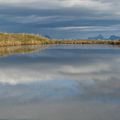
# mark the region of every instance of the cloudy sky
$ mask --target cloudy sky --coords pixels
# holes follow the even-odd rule
[[[89,36],[94,36],[100,34],[107,36],[114,34],[116,35],[120,35],[119,31],[120,27],[120,10],[119,5],[120,7],[120,1],[118,0],[66,0],[0,0],[0,32],[15,32],[22,33],[20,32],[30,33],[34,33],[51,36],[53,38],[86,38]]]

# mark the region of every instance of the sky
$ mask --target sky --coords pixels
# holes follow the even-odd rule
[[[0,0],[0,32],[22,33],[31,33],[40,34],[45,36],[47,35],[51,37],[51,38],[70,39],[80,38],[80,39],[98,35],[98,34],[102,34],[105,36],[116,35],[120,35],[119,31],[120,29],[120,1],[118,0]]]

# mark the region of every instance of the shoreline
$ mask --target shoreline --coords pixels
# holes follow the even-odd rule
[[[120,40],[66,40],[68,39],[64,40],[50,39],[49,39],[45,37],[39,35],[31,34],[27,34],[21,33],[17,34],[13,33],[0,33],[0,47],[15,46],[33,45],[62,45],[71,44],[69,45],[74,44],[83,45],[87,44],[91,44],[95,45],[93,44],[108,45],[120,45]]]

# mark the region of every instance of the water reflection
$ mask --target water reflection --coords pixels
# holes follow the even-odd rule
[[[120,65],[120,49],[107,46],[52,46],[41,51],[41,47],[37,47],[36,52],[29,54],[19,54],[0,58],[0,113],[1,118],[16,119],[29,119],[62,120],[67,120],[65,119],[74,120],[94,120],[98,119],[103,120],[107,119],[110,120],[119,120],[120,116],[119,114],[120,98]]]
[[[7,56],[16,54],[20,54],[31,53],[35,52],[39,50],[39,51],[44,49],[49,46],[45,45],[41,45],[37,46],[38,45],[34,46],[36,45],[31,46],[27,45],[29,46],[12,46],[4,47],[0,47],[0,56],[2,57],[3,56]]]

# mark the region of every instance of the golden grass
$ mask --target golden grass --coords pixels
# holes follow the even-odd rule
[[[48,42],[49,40],[47,38],[40,36],[32,34],[14,34],[4,33],[0,33],[0,46],[10,46],[25,45],[33,45],[44,44]]]
[[[120,45],[120,40],[113,41],[111,40],[51,40],[47,38],[43,37],[39,35],[32,34],[28,34],[20,33],[22,34],[8,33],[0,33],[0,47],[7,46],[13,46],[28,45],[37,45],[52,44],[105,44],[116,45]]]

